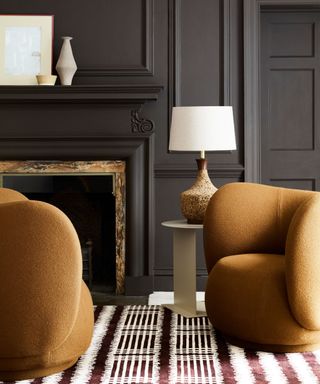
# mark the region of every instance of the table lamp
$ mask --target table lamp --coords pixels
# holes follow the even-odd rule
[[[208,175],[207,168],[207,160],[205,160],[205,151],[211,151],[232,150],[236,149],[234,125],[232,107],[230,106],[192,106],[188,107],[173,107],[171,124],[169,148],[170,151],[200,151],[200,159],[196,159],[198,167],[197,179],[191,188],[181,193],[181,210],[188,223],[193,224],[201,224],[203,221],[207,205],[212,195],[217,189],[212,183]]]

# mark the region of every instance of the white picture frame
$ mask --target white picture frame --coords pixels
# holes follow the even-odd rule
[[[37,85],[36,75],[50,75],[52,70],[53,23],[53,15],[0,15],[0,85]]]

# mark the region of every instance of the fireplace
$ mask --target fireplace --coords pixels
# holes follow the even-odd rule
[[[0,162],[0,186],[17,190],[25,194],[28,198],[47,202],[56,206],[66,214],[72,222],[79,236],[84,260],[84,279],[92,290],[106,292],[114,291],[118,294],[124,293],[125,283],[125,161],[79,161],[75,162],[67,161],[62,162],[44,161],[23,161],[15,162]]]
[[[125,163],[125,225],[123,229],[125,234],[123,242],[124,264],[117,273],[124,275],[121,291],[128,295],[146,295],[153,292],[154,232],[154,182],[153,178],[154,162],[154,122],[143,117],[143,106],[157,100],[162,87],[157,85],[118,84],[116,85],[83,85],[44,87],[30,86],[0,87],[0,111],[2,118],[2,126],[0,134],[0,163],[2,167],[0,173],[10,172],[10,161],[14,163],[32,162],[51,163],[113,161],[121,161]]]

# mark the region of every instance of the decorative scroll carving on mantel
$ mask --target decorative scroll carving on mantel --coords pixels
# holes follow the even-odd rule
[[[156,101],[160,92],[164,87],[160,85],[115,84],[117,85],[83,85],[61,86],[0,86],[0,103],[76,103],[99,103],[122,104],[142,104],[148,101]]]
[[[154,122],[151,120],[146,119],[140,116],[140,110],[133,110],[131,113],[131,128],[133,133],[152,133],[154,129]]]

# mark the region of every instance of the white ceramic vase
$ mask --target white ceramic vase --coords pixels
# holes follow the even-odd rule
[[[72,37],[64,36],[66,37],[62,37],[63,42],[58,60],[56,65],[56,69],[60,79],[61,85],[71,85],[73,77],[77,69],[77,66],[74,58],[70,41],[71,41]]]

